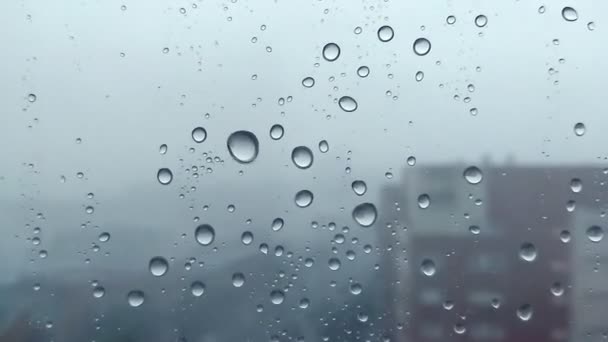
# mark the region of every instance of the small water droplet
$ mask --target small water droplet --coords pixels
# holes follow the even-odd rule
[[[207,224],[202,224],[197,227],[195,231],[195,235],[196,241],[200,244],[204,246],[206,246],[210,244],[214,241],[215,237],[215,231],[213,227],[211,225]]]
[[[315,82],[314,78],[310,77],[307,77],[302,80],[302,85],[307,88],[310,88],[314,86]]]
[[[567,21],[572,22],[577,20],[578,18],[578,14],[576,10],[574,8],[570,7],[564,7],[562,10],[562,17]]]
[[[570,183],[570,188],[573,193],[577,193],[581,192],[583,188],[583,184],[581,180],[577,178],[573,178]]]
[[[366,183],[364,181],[360,180],[355,180],[351,185],[353,191],[359,196],[361,196],[365,194],[367,189]]]
[[[375,222],[377,217],[377,211],[375,205],[371,203],[363,203],[358,205],[353,209],[352,216],[357,223],[363,227],[368,227],[372,226]]]
[[[234,273],[232,277],[232,282],[233,286],[238,288],[243,286],[245,282],[245,277],[243,273],[237,272],[238,273]]]
[[[587,238],[592,242],[598,243],[602,240],[604,235],[602,227],[595,225],[590,227],[586,230]]]
[[[533,314],[533,310],[531,305],[527,304],[522,304],[517,310],[517,317],[523,321],[528,321],[532,318]]]
[[[423,56],[429,53],[431,49],[431,44],[429,40],[425,38],[419,38],[414,41],[413,46],[413,51],[419,56]]]
[[[195,127],[197,128],[193,129],[191,135],[192,135],[192,139],[197,143],[201,143],[205,141],[207,136],[207,133],[205,129],[201,127]]]
[[[323,48],[322,54],[323,54],[324,59],[330,62],[332,62],[338,59],[340,55],[340,47],[335,43],[327,43]]]
[[[576,123],[574,127],[574,132],[576,136],[582,136],[585,134],[586,128],[584,124],[585,123],[580,122],[578,123]]]
[[[454,332],[457,334],[461,335],[465,333],[466,332],[466,328],[464,324],[460,323],[456,323],[453,328]]]
[[[34,103],[37,99],[37,96],[36,95],[32,93],[27,96],[27,98],[30,103]]]
[[[99,241],[102,242],[106,242],[110,240],[110,233],[106,232],[102,232],[98,237]]]
[[[362,290],[362,288],[361,284],[357,283],[352,283],[349,288],[350,292],[354,295],[358,295],[361,294]]]
[[[271,228],[274,231],[278,231],[282,229],[284,225],[284,220],[281,218],[275,218],[272,223]]]
[[[293,162],[298,168],[303,169],[307,169],[312,166],[314,157],[312,151],[307,147],[303,146],[299,146],[294,148],[292,152],[291,157]]]
[[[357,70],[357,75],[362,78],[364,78],[368,76],[370,72],[370,71],[369,67],[365,66],[360,66]]]
[[[241,236],[241,240],[244,245],[248,245],[252,243],[254,238],[253,233],[252,233],[249,231],[245,231]]]
[[[227,146],[231,156],[239,163],[249,163],[253,162],[256,158],[258,154],[259,147],[259,143],[257,137],[252,133],[248,131],[236,131],[230,135],[227,141]]]
[[[94,298],[100,298],[104,296],[105,295],[105,291],[104,287],[100,286],[96,286],[93,290],[93,294]]]
[[[344,96],[339,99],[339,104],[340,108],[346,112],[351,112],[355,111],[358,107],[357,103],[352,97],[348,96]]]
[[[327,141],[325,140],[321,140],[323,141],[320,141],[318,146],[319,150],[321,153],[325,153],[328,152],[329,148],[329,145]]]
[[[496,309],[500,308],[501,304],[500,300],[497,298],[493,298],[491,301],[491,306],[495,309]]]
[[[421,265],[420,269],[423,274],[430,277],[434,275],[436,272],[436,266],[433,260],[429,259],[424,259],[421,264]]]
[[[308,190],[302,190],[298,192],[297,192],[295,196],[295,202],[297,206],[301,208],[305,208],[309,206],[313,201],[313,193]]]
[[[446,18],[446,23],[450,25],[453,25],[456,21],[456,17],[452,15],[451,15]]]
[[[205,291],[205,284],[199,281],[195,281],[191,284],[190,288],[192,295],[196,297],[199,297],[203,295]]]
[[[162,155],[166,154],[166,153],[168,149],[167,145],[165,144],[161,144],[163,145],[160,145],[159,149],[159,153]]]
[[[588,30],[590,31],[594,31],[596,27],[596,24],[593,22],[589,22],[587,25]]]
[[[476,26],[481,28],[486,26],[488,21],[487,17],[484,15],[478,15],[475,19],[475,24]]]
[[[431,204],[430,197],[428,194],[423,194],[419,196],[418,195],[417,203],[418,201],[418,206],[422,209],[427,209],[430,205]]]
[[[571,233],[567,230],[562,230],[560,233],[560,239],[563,243],[567,243],[570,242],[571,238]]]
[[[159,277],[164,275],[167,273],[169,266],[167,260],[162,257],[158,256],[152,258],[149,263],[149,271],[150,271],[152,275]]]
[[[284,134],[284,130],[283,126],[279,124],[276,124],[272,126],[270,130],[270,135],[271,139],[275,140],[279,140],[282,138]]]
[[[270,296],[271,302],[276,305],[283,303],[285,296],[282,290],[274,290],[272,292],[271,290]]]
[[[483,175],[480,169],[475,166],[471,166],[467,168],[466,168],[463,174],[464,177],[468,183],[473,184],[477,184],[481,182],[483,178]]]
[[[418,82],[422,81],[424,78],[424,73],[421,71],[417,71],[415,75],[415,80]]]
[[[143,291],[138,290],[134,290],[129,292],[127,296],[128,304],[132,307],[137,307],[141,306],[144,302],[145,299]]]
[[[480,233],[480,227],[476,225],[471,225],[470,227],[469,225],[469,230],[472,234],[477,235]]]
[[[393,31],[392,27],[388,26],[384,26],[380,27],[377,32],[378,37],[380,41],[385,42],[387,42],[393,39],[394,35],[394,31]]]
[[[536,259],[537,255],[537,250],[534,244],[528,242],[524,243],[520,246],[520,248],[519,255],[521,259],[528,262],[532,262]]]
[[[330,270],[334,271],[338,270],[341,266],[341,263],[339,259],[337,258],[330,258],[328,262],[328,266]]]
[[[171,170],[167,168],[162,168],[158,170],[157,177],[158,181],[163,185],[167,185],[171,183],[173,176]]]
[[[564,288],[560,282],[554,282],[551,287],[550,290],[550,291],[553,295],[557,297],[562,296],[564,292]]]

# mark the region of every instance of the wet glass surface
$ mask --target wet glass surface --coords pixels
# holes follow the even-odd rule
[[[608,3],[597,1],[544,2],[534,1],[310,1],[74,1],[26,1],[0,3],[3,55],[0,86],[0,229],[0,341],[532,341],[604,341],[608,335],[606,320],[608,296],[606,221],[608,169],[605,133],[608,122],[604,77],[608,72],[607,34],[604,27]]]

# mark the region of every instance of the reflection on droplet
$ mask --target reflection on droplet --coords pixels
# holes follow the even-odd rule
[[[564,7],[562,10],[562,17],[567,21],[572,22],[577,20],[578,19],[578,15],[576,10],[574,8],[570,7]]]
[[[475,25],[480,28],[486,26],[488,21],[487,17],[484,15],[478,15],[475,19]]]
[[[158,256],[159,257],[154,257],[150,260],[149,265],[149,271],[150,271],[152,275],[159,277],[165,275],[168,270],[169,266],[167,261],[165,258]]]
[[[253,233],[249,231],[245,231],[241,236],[241,240],[244,245],[248,245],[252,243],[254,238]]]
[[[173,176],[171,170],[167,168],[162,168],[160,169],[159,169],[157,174],[157,178],[160,184],[165,185],[167,185],[171,183]]]
[[[423,56],[429,53],[431,49],[431,44],[429,40],[425,38],[419,38],[414,41],[413,46],[413,51],[419,56]]]
[[[204,246],[206,246],[210,244],[214,241],[215,236],[215,232],[213,227],[211,225],[207,224],[202,224],[197,227],[195,231],[195,235],[196,241],[200,244]]]
[[[339,99],[339,104],[340,108],[346,112],[351,112],[355,111],[358,107],[357,103],[352,97],[348,96],[344,96]]]
[[[249,163],[253,162],[256,158],[258,154],[259,147],[259,143],[257,137],[252,133],[248,131],[236,131],[230,135],[227,141],[227,146],[231,156],[238,162],[243,163]]]
[[[284,225],[284,220],[281,218],[275,218],[272,223],[271,228],[274,231],[278,231],[282,229]]]
[[[238,288],[243,286],[245,282],[245,277],[243,273],[237,272],[238,273],[234,273],[232,277],[232,282],[233,286]]]
[[[601,241],[602,240],[604,235],[602,227],[595,225],[590,227],[586,230],[586,232],[587,236],[590,241],[596,243]]]
[[[375,205],[371,203],[363,203],[358,205],[353,209],[352,216],[355,221],[360,225],[364,227],[368,227],[372,226],[375,222],[377,217],[377,211]]]
[[[144,303],[144,294],[142,291],[138,290],[134,290],[129,292],[127,296],[128,304],[132,307],[138,307]]]
[[[430,259],[424,259],[421,264],[421,265],[420,269],[423,274],[427,276],[433,276],[436,272],[436,266],[434,262]]]
[[[319,142],[319,150],[321,153],[325,153],[328,152],[329,148],[329,145],[327,141],[325,140],[323,140]]]
[[[207,136],[207,134],[206,130],[202,127],[197,127],[192,131],[191,136],[192,134],[192,139],[197,143],[201,143],[205,141]]]
[[[205,284],[199,281],[195,281],[191,284],[190,288],[192,295],[196,297],[199,297],[203,295],[205,291]]]
[[[335,271],[339,269],[341,265],[341,263],[339,259],[337,258],[330,258],[328,262],[328,266],[330,270]]]
[[[365,66],[360,66],[357,70],[357,75],[362,78],[364,78],[368,76],[370,72],[370,71],[369,67]]]
[[[386,26],[386,25],[379,28],[377,33],[379,40],[383,42],[387,42],[393,39],[394,35],[394,33],[393,29],[389,26]]]
[[[284,129],[282,125],[278,124],[276,124],[271,127],[270,131],[269,135],[270,134],[271,139],[275,140],[279,140],[283,137],[284,133]]]
[[[285,295],[284,295],[283,291],[279,290],[273,290],[272,292],[271,290],[270,296],[271,302],[276,305],[277,305],[281,304],[284,300]]]
[[[324,59],[330,62],[337,60],[340,55],[340,47],[335,43],[327,43],[323,48],[322,54],[323,54]]]
[[[310,77],[307,77],[302,80],[302,85],[307,88],[310,88],[314,86],[315,82],[314,78]]]
[[[519,253],[520,258],[524,260],[524,261],[531,262],[535,260],[537,256],[537,250],[534,244],[527,242],[521,245]]]
[[[418,204],[418,206],[422,209],[427,209],[430,205],[430,198],[428,194],[423,194],[419,196],[417,200]]]
[[[298,207],[303,208],[308,207],[313,201],[313,193],[308,190],[302,190],[298,192],[297,192],[295,196],[295,202]]]
[[[313,153],[308,147],[304,146],[299,146],[293,149],[291,157],[293,162],[298,168],[302,169],[306,169],[312,166],[313,162]]]
[[[361,180],[356,180],[352,182],[351,186],[353,191],[359,196],[360,196],[364,195],[367,189],[367,187],[365,182]]]
[[[464,171],[463,175],[467,182],[471,184],[477,184],[481,182],[483,178],[483,175],[480,169],[475,166],[470,166]]]
[[[523,321],[528,321],[532,318],[533,314],[533,310],[531,305],[527,304],[522,304],[517,310],[517,317]]]
[[[576,136],[582,136],[585,134],[586,128],[584,124],[585,123],[580,122],[578,123],[576,123],[574,127],[574,132]]]
[[[573,178],[570,183],[570,187],[572,192],[577,193],[581,192],[583,188],[583,184],[581,180],[577,178]]]

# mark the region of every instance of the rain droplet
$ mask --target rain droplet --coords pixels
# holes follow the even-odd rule
[[[519,253],[520,258],[528,262],[532,262],[536,259],[537,255],[537,250],[534,244],[527,242],[521,245]]]
[[[134,290],[129,292],[127,296],[128,304],[132,307],[138,307],[144,303],[144,294],[142,291],[138,290]]]
[[[466,332],[466,328],[464,324],[460,323],[456,323],[453,328],[453,329],[455,333],[460,335],[465,333]]]
[[[324,59],[330,62],[337,60],[340,55],[340,47],[335,43],[327,43],[323,48],[322,54],[323,54]]]
[[[481,28],[486,26],[488,21],[487,17],[484,15],[478,15],[475,19],[475,24],[476,26]]]
[[[350,185],[352,186],[352,190],[359,196],[361,196],[365,194],[367,189],[366,183],[364,181],[360,180],[356,180]]]
[[[371,203],[363,203],[358,205],[353,209],[352,216],[355,221],[360,225],[364,227],[368,227],[372,226],[375,222],[377,217],[377,211],[375,205]]]
[[[167,260],[162,257],[158,256],[152,258],[149,263],[149,270],[152,274],[153,275],[159,277],[164,275],[167,273],[169,266]]]
[[[283,126],[279,124],[276,124],[272,126],[270,130],[270,135],[271,139],[276,140],[278,140],[282,138],[284,134],[284,130]]]
[[[341,263],[339,259],[337,258],[330,258],[328,262],[328,266],[330,270],[334,271],[338,270],[341,266]]]
[[[197,227],[195,231],[195,235],[196,241],[200,244],[204,246],[206,246],[210,244],[214,241],[215,236],[215,232],[213,227],[211,225],[207,224],[202,224]]]
[[[394,32],[391,26],[383,26],[378,29],[377,35],[381,42],[387,42],[393,39],[394,35]]]
[[[424,78],[424,73],[421,71],[417,71],[415,75],[415,80],[418,82],[422,81]]]
[[[238,288],[243,286],[245,282],[245,277],[243,273],[237,272],[238,273],[234,273],[232,277],[232,282],[233,286]]]
[[[309,206],[313,201],[313,193],[308,190],[302,190],[298,192],[297,192],[295,196],[295,202],[297,206],[301,208],[305,208]]]
[[[360,66],[357,70],[357,75],[362,78],[364,78],[368,76],[370,72],[370,71],[369,67],[365,66]]]
[[[100,298],[104,296],[105,294],[105,289],[101,286],[96,286],[93,290],[93,296],[96,298]]]
[[[497,298],[493,298],[491,301],[491,306],[496,309],[498,309],[500,307],[501,303],[499,299]]]
[[[282,229],[284,225],[284,220],[281,218],[275,218],[272,223],[271,228],[274,231],[278,231]]]
[[[581,192],[583,188],[583,184],[581,180],[577,178],[573,178],[570,183],[570,187],[572,192],[577,193]]]
[[[242,234],[241,239],[241,240],[244,245],[248,245],[252,243],[254,238],[252,233],[250,231],[246,231]]]
[[[446,23],[450,25],[453,25],[456,21],[456,17],[452,15],[451,15],[446,18]]]
[[[313,162],[313,154],[311,150],[307,147],[303,146],[299,146],[293,149],[291,157],[293,162],[298,168],[302,169],[306,169],[312,166]]]
[[[204,294],[205,290],[205,284],[199,281],[194,281],[191,285],[190,287],[192,295],[196,297],[199,297]]]
[[[271,302],[276,305],[283,303],[285,295],[284,295],[283,291],[279,290],[273,290],[272,292],[271,290],[270,296]]]
[[[353,295],[357,295],[361,294],[362,290],[362,286],[358,283],[354,283],[350,285],[349,289],[350,291]]]
[[[517,317],[523,321],[528,321],[532,318],[533,314],[533,310],[531,305],[527,304],[525,304],[520,306],[517,310]]]
[[[571,233],[567,230],[562,230],[560,233],[560,239],[563,243],[567,243],[570,242],[571,238]]]
[[[36,101],[37,100],[37,96],[36,95],[32,93],[33,94],[29,94],[27,98],[30,103],[32,103]]]
[[[419,196],[418,197],[418,206],[422,209],[427,209],[430,205],[431,204],[429,195],[427,194],[423,194]]]
[[[351,112],[355,111],[358,107],[357,103],[352,97],[348,96],[344,96],[339,99],[339,104],[340,108],[346,112]]]
[[[471,225],[470,227],[469,225],[469,230],[472,234],[477,235],[480,233],[480,227],[475,225]]]
[[[315,82],[314,78],[310,77],[307,77],[302,80],[302,85],[307,88],[310,88],[314,86]]]
[[[421,265],[420,269],[423,274],[430,277],[434,275],[436,272],[436,266],[434,262],[430,259],[424,259],[421,264]]]
[[[192,135],[192,139],[197,143],[201,143],[205,141],[207,136],[207,133],[205,129],[201,127],[195,127],[197,128],[193,129],[191,135]]]
[[[567,21],[572,22],[577,20],[578,19],[578,15],[576,10],[574,8],[570,7],[564,7],[562,10],[562,17]]]
[[[602,240],[604,235],[603,230],[604,229],[599,226],[594,225],[594,226],[589,227],[586,231],[587,236],[589,240],[596,243],[601,241]]]
[[[413,51],[419,56],[423,56],[429,53],[431,49],[431,44],[429,40],[425,38],[419,38],[414,41],[413,46]]]
[[[166,154],[168,148],[166,144],[162,144],[161,146],[160,144],[159,153],[162,155]]]
[[[590,31],[594,31],[596,27],[595,23],[593,22],[589,22],[587,25],[588,30]]]
[[[329,148],[329,145],[327,141],[325,140],[321,140],[323,141],[320,141],[318,146],[319,150],[321,153],[325,153],[328,152]]]
[[[167,185],[171,183],[173,176],[171,170],[167,168],[162,168],[158,170],[157,177],[158,181],[163,185]]]
[[[471,184],[477,184],[481,182],[483,178],[483,175],[480,169],[475,166],[470,166],[464,171],[463,175],[467,182]]]
[[[554,282],[551,287],[550,290],[550,291],[554,296],[558,297],[563,295],[564,291],[564,289],[561,283],[559,282]]]
[[[231,155],[237,162],[244,163],[249,163],[253,162],[256,158],[258,154],[259,147],[259,143],[257,137],[252,133],[248,131],[236,131],[230,135],[227,141],[227,146],[229,151]]]
[[[585,123],[578,122],[580,123],[576,123],[574,127],[574,132],[576,136],[582,136],[585,134],[586,128],[584,124]]]

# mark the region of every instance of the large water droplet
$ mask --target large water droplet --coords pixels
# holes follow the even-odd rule
[[[238,162],[243,163],[249,163],[253,162],[256,158],[258,154],[259,147],[259,143],[257,137],[252,133],[248,131],[236,131],[230,135],[227,141],[227,146],[231,156]]]
[[[352,283],[349,288],[350,292],[354,295],[358,295],[362,293],[362,285],[358,283]]]
[[[602,240],[604,235],[603,230],[604,229],[599,226],[594,225],[594,226],[589,227],[586,231],[587,236],[589,240],[596,243],[601,241]]]
[[[167,168],[162,168],[158,170],[157,174],[157,178],[161,185],[167,185],[171,183],[173,176],[171,170]]]
[[[298,168],[302,169],[306,169],[313,165],[313,154],[311,150],[307,147],[303,146],[299,146],[293,149],[291,157],[293,162]]]
[[[214,241],[215,236],[215,232],[213,227],[211,225],[207,224],[202,224],[197,227],[195,231],[195,235],[196,241],[200,244],[204,246],[206,246],[210,244]]]
[[[436,266],[433,260],[429,259],[424,259],[421,264],[421,265],[420,269],[423,274],[427,276],[433,276],[436,272]]]
[[[423,194],[419,196],[418,195],[417,203],[418,201],[418,206],[422,209],[426,209],[430,206],[431,202],[430,197],[428,194]]]
[[[392,27],[388,26],[384,26],[380,27],[377,32],[378,37],[380,41],[385,42],[387,42],[393,39],[394,35],[394,31],[393,31]]]
[[[339,104],[340,108],[346,112],[351,112],[355,111],[358,107],[357,103],[352,97],[348,96],[344,96],[339,99]]]
[[[582,136],[585,134],[586,128],[584,124],[585,123],[580,122],[578,123],[576,123],[574,127],[574,132],[576,136]]]
[[[314,78],[310,77],[307,77],[302,80],[302,85],[307,88],[310,88],[314,86],[315,82]]]
[[[429,53],[431,49],[431,44],[429,40],[425,38],[419,38],[414,41],[413,46],[413,51],[419,56],[423,56]]]
[[[486,26],[488,21],[487,17],[484,15],[478,15],[475,19],[474,21],[476,26],[481,28],[482,27]]]
[[[197,143],[201,143],[205,141],[207,136],[207,134],[206,130],[202,127],[196,127],[192,132],[192,139]]]
[[[323,54],[324,59],[330,62],[337,60],[340,55],[340,47],[335,43],[327,43],[323,48],[322,54]]]
[[[270,135],[271,139],[276,140],[278,140],[282,138],[284,134],[284,130],[283,126],[279,124],[276,124],[272,126],[270,130]]]
[[[252,243],[254,238],[253,234],[249,231],[245,231],[241,236],[241,240],[244,245],[248,245]]]
[[[521,245],[519,254],[520,258],[524,260],[524,261],[531,262],[535,260],[537,256],[537,250],[534,244],[527,242]]]
[[[145,299],[143,291],[138,290],[134,290],[129,292],[127,296],[128,304],[132,307],[138,307],[144,303],[144,299]]]
[[[271,290],[270,296],[271,302],[276,305],[283,303],[285,295],[284,295],[283,291],[279,290],[273,290],[272,292]]]
[[[153,275],[159,277],[165,275],[168,270],[169,266],[167,260],[162,257],[158,256],[152,258],[149,263],[149,270],[152,274]]]
[[[199,281],[194,281],[191,285],[190,287],[192,295],[196,296],[194,297],[199,297],[204,294],[205,290],[205,284]]]
[[[341,263],[339,259],[337,258],[330,258],[328,262],[328,266],[330,270],[334,271],[338,270],[341,266]]]
[[[302,190],[298,192],[297,192],[295,196],[295,202],[298,207],[303,208],[308,207],[313,201],[313,193],[308,190]]]
[[[467,182],[471,184],[477,184],[481,182],[483,178],[483,175],[480,169],[475,166],[470,166],[464,171],[463,175]]]
[[[367,189],[366,184],[364,181],[360,180],[355,180],[351,185],[352,189],[355,193],[356,195],[361,196],[365,194]]]
[[[572,22],[577,20],[578,18],[578,14],[576,10],[574,8],[570,7],[564,7],[562,10],[562,17],[567,21]]]
[[[518,308],[516,313],[518,318],[522,320],[523,321],[528,321],[532,318],[533,314],[533,309],[531,305],[529,304],[523,304]]]
[[[368,227],[372,226],[375,222],[377,217],[377,211],[375,205],[371,203],[363,203],[358,205],[353,209],[352,216],[355,221],[360,225],[364,227]]]
[[[238,273],[234,273],[232,277],[232,282],[233,286],[238,288],[243,286],[245,282],[245,277],[243,273],[237,272]]]

